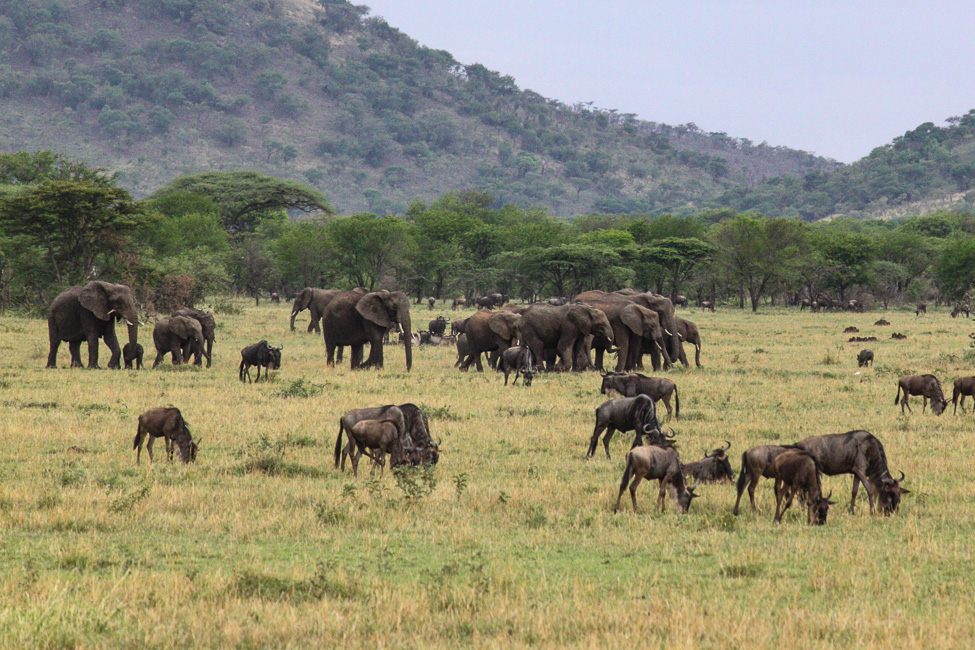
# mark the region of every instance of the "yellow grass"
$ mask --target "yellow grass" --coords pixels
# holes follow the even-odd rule
[[[612,512],[630,436],[616,436],[612,459],[583,460],[600,396],[596,373],[539,376],[531,388],[503,387],[500,375],[457,372],[452,348],[417,349],[413,373],[405,373],[402,348],[390,348],[383,371],[351,372],[347,366],[326,369],[320,336],[287,332],[287,305],[254,307],[241,301],[242,315],[220,315],[213,369],[167,368],[139,372],[70,370],[64,345],[58,370],[46,370],[46,322],[0,317],[0,647],[58,648],[481,648],[559,647],[776,648],[955,648],[970,645],[975,627],[973,416],[915,414],[904,418],[892,402],[899,375],[934,372],[950,396],[952,379],[975,372],[968,336],[972,323],[941,314],[887,313],[892,328],[871,326],[881,314],[682,312],[702,327],[705,370],[671,371],[681,390],[683,420],[675,424],[685,459],[728,439],[735,468],[745,447],[864,427],[883,440],[893,471],[904,470],[911,493],[891,519],[868,515],[864,493],[857,515],[847,514],[851,477],[824,479],[838,501],[825,528],[808,527],[798,508],[773,527],[771,486],[764,481],[758,492],[761,514],[732,517],[733,486],[702,486],[688,516],[654,512],[655,484],[640,487],[641,514]],[[444,450],[432,493],[409,499],[393,475],[354,478],[331,467],[338,416],[347,409],[409,401],[425,407]],[[136,466],[132,444],[139,412],[169,403],[179,407],[202,443],[198,464],[188,467],[165,462],[162,443],[156,445],[156,463]],[[236,378],[240,347],[264,338],[283,346],[284,368],[267,384],[242,385]],[[281,397],[297,378],[323,388],[310,397]],[[875,344],[847,344],[846,324],[882,338]],[[877,366],[856,375],[856,351],[874,348]],[[416,324],[434,315],[425,309],[413,311]],[[907,341],[889,340],[892,330],[906,333]]]

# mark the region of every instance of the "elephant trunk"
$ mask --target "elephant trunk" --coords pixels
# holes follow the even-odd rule
[[[137,345],[138,341],[138,324],[128,324],[128,339],[133,348]]]
[[[404,332],[404,343],[406,362],[406,367],[407,371],[410,371],[412,367],[412,343],[411,320],[409,315],[401,318],[400,324]]]
[[[299,311],[296,304],[292,311],[290,319],[290,330],[295,332],[295,324],[294,326],[295,319]]]

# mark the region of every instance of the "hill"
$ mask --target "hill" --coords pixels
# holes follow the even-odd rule
[[[673,126],[639,120],[633,115],[580,103],[565,104],[519,88],[513,79],[476,64],[459,64],[449,53],[426,48],[361,7],[339,0],[0,0],[0,151],[54,149],[68,156],[121,172],[121,182],[137,196],[147,195],[179,175],[215,170],[249,169],[309,183],[324,192],[341,213],[403,211],[414,197],[428,201],[451,189],[489,190],[499,201],[549,207],[554,214],[571,215],[592,212],[694,212],[720,197],[742,197],[771,177],[826,172],[841,165],[807,153],[702,131],[692,124]]]

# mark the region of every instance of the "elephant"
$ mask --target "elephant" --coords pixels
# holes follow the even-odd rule
[[[138,342],[138,329],[139,323],[133,292],[128,286],[100,281],[91,281],[83,287],[74,286],[59,294],[52,303],[48,317],[50,349],[46,368],[56,368],[58,347],[62,341],[68,342],[71,359],[71,367],[81,367],[80,344],[87,340],[89,356],[88,368],[98,368],[98,339],[102,338],[112,353],[108,366],[111,370],[120,368],[121,350],[115,332],[115,320],[123,320],[127,323],[129,343],[135,346]]]
[[[173,312],[172,316],[181,316],[197,320],[201,326],[206,346],[204,354],[207,360],[206,367],[210,369],[212,361],[212,349],[215,338],[215,330],[216,326],[213,314],[196,309],[188,308],[183,308]],[[202,365],[202,359],[197,355],[196,365]],[[184,355],[183,362],[189,361],[189,355]]]
[[[472,363],[476,363],[478,372],[483,372],[483,367],[480,356],[482,352],[491,353],[489,357],[489,364],[492,368],[496,368],[498,357],[507,349],[513,345],[520,333],[520,322],[523,316],[510,312],[496,312],[485,309],[476,313],[467,319],[464,330],[469,348],[468,356],[460,368],[466,371]]]
[[[542,303],[530,306],[525,312],[520,323],[522,345],[530,348],[536,359],[543,360],[547,359],[545,352],[546,348],[554,349],[559,359],[554,366],[555,370],[581,369],[577,357],[580,350],[584,353],[588,364],[588,347],[582,348],[591,342],[587,337],[601,337],[607,339],[610,343],[614,342],[614,332],[604,312],[586,304],[576,303],[557,307]],[[471,329],[468,321],[468,334]]]
[[[295,319],[298,313],[306,309],[310,310],[311,319],[307,328],[307,332],[321,333],[320,322],[325,309],[329,303],[336,295],[343,293],[342,290],[305,287],[295,298],[292,309],[290,323],[290,330],[295,331]],[[360,289],[364,294],[367,290]]]
[[[677,294],[672,297],[672,301],[675,306],[688,306],[688,300],[686,296],[681,294]]]
[[[633,302],[628,297],[614,293],[591,298],[584,303],[604,312],[613,330],[614,337],[612,342],[617,346],[617,357],[616,372],[629,372],[641,365],[641,359],[645,351],[651,353],[655,371],[660,369],[660,356],[654,346],[658,346],[663,353],[665,364],[669,367],[672,358],[668,352],[659,318],[656,312]],[[610,343],[602,337],[597,337],[592,344],[596,352],[596,369],[603,370],[602,358]]]
[[[412,353],[411,320],[408,295],[400,291],[392,292],[384,290],[366,293],[358,289],[336,293],[325,308],[322,318],[322,329],[326,347],[328,365],[334,365],[334,353],[337,346],[351,345],[351,368],[383,367],[383,338],[390,324],[398,323],[406,335],[404,342],[407,372],[412,369]],[[370,344],[369,358],[363,363],[363,346],[366,342]]]
[[[652,292],[623,294],[622,291],[632,291],[630,290],[622,290],[615,293],[630,301],[652,310],[658,314],[667,344],[667,352],[672,360],[679,358],[680,341],[677,331],[674,306],[670,299]],[[598,291],[587,291],[576,296],[572,302],[581,302],[589,304],[606,296],[606,292]]]
[[[479,297],[474,302],[475,306],[482,308],[492,309],[500,306],[508,302],[509,297],[505,294],[499,293],[492,293]]]
[[[687,342],[695,345],[695,357],[696,367],[701,368],[702,366],[700,361],[701,341],[698,327],[695,323],[676,316],[677,330],[682,342],[679,354],[679,361],[686,367],[690,366],[684,351],[683,342]]]
[[[135,364],[135,369],[142,369],[143,365],[144,347],[140,344],[135,344],[127,343],[122,349],[122,353],[125,369],[133,369],[133,364]]]
[[[166,355],[171,353],[173,366],[178,365],[184,358],[188,359],[190,351],[195,354],[198,366],[203,354],[204,337],[201,325],[196,319],[180,316],[164,317],[156,323],[153,332],[153,341],[157,351],[157,355],[151,367],[156,368],[162,361]]]

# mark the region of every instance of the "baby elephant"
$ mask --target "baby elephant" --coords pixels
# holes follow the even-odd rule
[[[869,363],[869,365],[873,365],[874,359],[874,354],[872,350],[868,349],[863,349],[858,353],[857,357],[858,367],[867,367]]]
[[[379,464],[382,474],[385,464],[385,456],[387,452],[391,454],[393,467],[399,463],[403,455],[403,449],[399,438],[397,424],[390,420],[374,420],[368,419],[357,422],[352,428],[350,433],[357,448],[351,457],[353,475],[357,476],[358,462],[363,453],[374,460],[374,467]],[[371,453],[365,449],[376,450]]]
[[[137,465],[140,461],[141,451],[144,440],[148,437],[146,447],[151,461],[153,460],[152,449],[154,439],[158,437],[164,437],[168,459],[172,461],[175,447],[179,447],[182,463],[188,463],[196,459],[200,441],[193,441],[189,429],[178,408],[172,407],[161,407],[147,410],[139,416],[137,432],[133,442],[133,448],[137,450]]]
[[[122,353],[125,369],[133,369],[133,361],[136,365],[136,369],[142,369],[143,365],[143,360],[144,350],[142,345],[137,343],[136,344],[128,343],[123,347]]]

